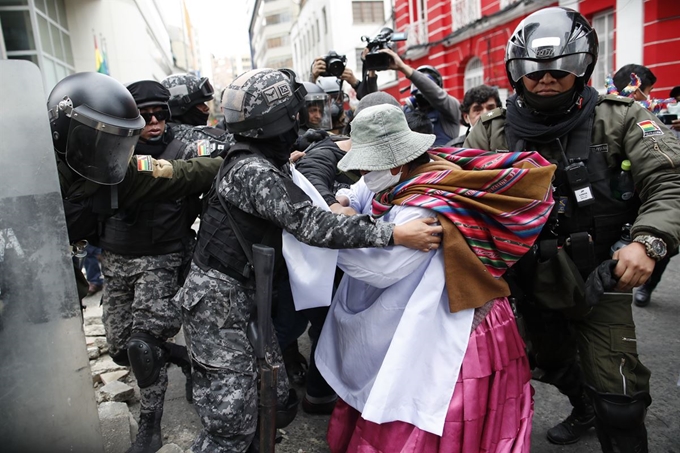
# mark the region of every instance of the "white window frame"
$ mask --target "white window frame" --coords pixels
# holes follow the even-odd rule
[[[598,58],[591,78],[593,87],[597,89],[600,94],[606,93],[605,78],[609,74],[613,75],[614,71],[614,65],[615,43],[614,34],[615,30],[614,23],[614,10],[606,10],[593,16],[592,20],[592,24],[597,33],[599,41],[599,47]]]
[[[483,63],[481,59],[477,57],[473,57],[467,64],[465,69],[464,78],[464,92],[466,92],[470,89],[476,86],[482,85],[484,82],[484,67]]]
[[[457,30],[481,18],[481,0],[452,0],[451,4],[452,24],[452,31]]]

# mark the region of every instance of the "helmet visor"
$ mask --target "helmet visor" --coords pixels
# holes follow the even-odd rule
[[[513,82],[518,82],[522,77],[532,73],[550,71],[561,71],[569,73],[579,77],[584,76],[588,67],[592,62],[592,55],[585,53],[578,53],[548,60],[516,59],[510,60],[507,64],[509,73],[512,78]]]
[[[311,129],[315,129],[332,130],[331,101],[329,94],[323,93],[320,94],[307,94],[305,97],[305,106],[306,112],[305,125]]]
[[[111,123],[104,123],[95,119],[94,111],[84,106],[75,108],[70,120],[68,139],[66,146],[66,161],[70,168],[83,177],[100,184],[107,185],[115,185],[122,181],[127,171],[128,165],[144,125],[144,120],[140,117],[133,120],[126,120],[118,118],[111,118]]]

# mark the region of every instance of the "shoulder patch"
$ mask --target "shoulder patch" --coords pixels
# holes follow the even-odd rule
[[[484,114],[480,117],[481,122],[486,122],[494,119],[500,117],[504,118],[506,114],[506,110],[504,108],[500,107]]]
[[[664,135],[664,133],[661,129],[656,123],[655,121],[651,120],[645,120],[640,122],[636,123],[638,127],[642,130],[643,138],[646,137],[653,136]]]
[[[623,96],[617,95],[612,95],[600,95],[600,102],[614,102],[626,104],[631,104],[635,102],[635,100],[631,98]]]

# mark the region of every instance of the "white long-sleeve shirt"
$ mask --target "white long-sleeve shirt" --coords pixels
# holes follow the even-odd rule
[[[317,366],[326,380],[344,401],[361,412],[364,419],[378,423],[400,420],[437,435],[442,435],[445,417],[468,343],[474,310],[450,313],[445,284],[443,256],[441,251],[423,252],[397,246],[382,248],[340,250],[338,264],[346,273],[334,297],[315,355]],[[350,189],[341,190],[338,194],[348,196],[352,208],[361,213],[370,213],[373,194],[365,185],[362,179]],[[401,224],[417,218],[434,217],[434,212],[422,208],[395,206],[379,220]]]

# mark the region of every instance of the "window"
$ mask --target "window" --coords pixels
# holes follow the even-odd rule
[[[327,34],[328,30],[327,23],[327,19],[326,10],[324,6],[322,9],[323,23],[324,31],[324,35]]]
[[[282,13],[274,14],[265,16],[264,21],[264,25],[270,25],[288,22],[291,20],[291,15],[287,11]]]
[[[384,6],[383,1],[362,1],[354,0],[352,4],[353,19],[354,23],[381,23],[385,21],[384,12]]]
[[[316,33],[316,38],[317,42],[320,42],[320,31],[319,22],[317,18],[316,23],[315,31]]]
[[[484,82],[484,69],[482,61],[479,58],[475,57],[470,60],[466,66],[464,78],[464,91],[466,92],[470,89],[476,86],[482,85]]]
[[[283,36],[270,38],[266,40],[266,45],[267,49],[275,48],[285,46],[289,44],[289,38],[287,34]]]
[[[453,30],[456,30],[476,21],[481,18],[481,9],[480,0],[454,0],[452,4],[452,18]]]
[[[613,11],[608,11],[601,14],[595,15],[592,21],[593,27],[597,33],[599,41],[599,50],[598,59],[593,72],[592,81],[592,85],[601,92],[605,92],[605,77],[614,72],[614,15]]]

